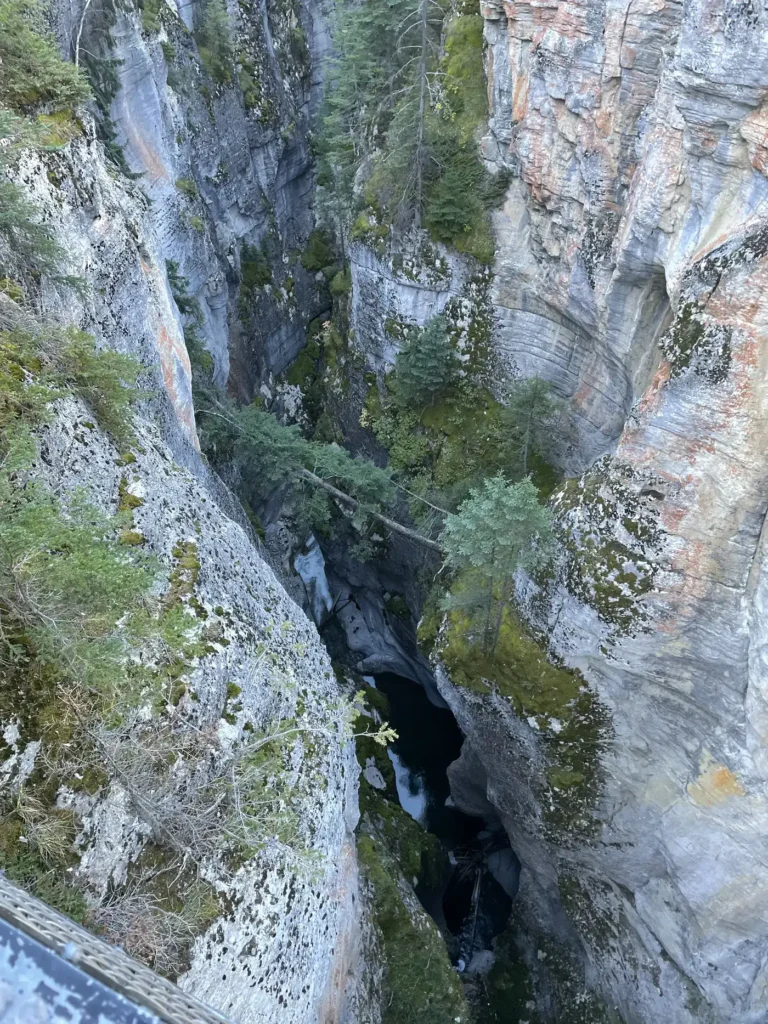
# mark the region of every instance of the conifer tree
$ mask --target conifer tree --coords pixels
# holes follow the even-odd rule
[[[401,405],[414,407],[435,403],[440,396],[444,394],[457,379],[460,366],[457,354],[448,333],[445,317],[439,315],[434,317],[421,329],[411,329],[403,348],[396,357],[394,387],[397,400]]]
[[[511,388],[506,399],[503,419],[507,428],[511,430],[515,438],[513,445],[521,458],[523,475],[527,475],[531,454],[543,455],[546,451],[550,440],[553,423],[561,407],[561,402],[552,394],[552,384],[537,376],[516,382]]]
[[[511,597],[515,572],[521,569],[532,573],[551,560],[554,545],[551,512],[539,503],[537,490],[529,478],[511,485],[501,474],[484,481],[481,487],[470,491],[470,497],[462,503],[457,512],[447,517],[442,539],[448,565],[468,571],[479,579],[485,595],[482,605],[484,617],[483,632],[483,647],[487,653],[495,649],[502,623],[503,613]]]
[[[201,59],[206,69],[214,80],[221,84],[229,84],[232,79],[232,71],[234,55],[234,47],[232,27],[225,0],[207,0],[201,23],[195,35]]]

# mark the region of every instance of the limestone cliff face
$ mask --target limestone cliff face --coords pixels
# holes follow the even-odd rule
[[[482,149],[488,164],[514,174],[503,206],[492,214],[498,251],[483,302],[465,303],[466,316],[493,311],[492,347],[502,372],[544,376],[570,403],[571,432],[562,462],[574,477],[553,499],[564,547],[558,579],[545,595],[523,587],[530,617],[556,656],[583,673],[602,724],[590,737],[600,791],[586,818],[553,830],[551,810],[569,790],[540,784],[552,767],[548,743],[564,722],[521,718],[504,697],[478,697],[438,673],[439,686],[468,737],[466,755],[453,774],[457,798],[480,813],[489,807],[477,794],[478,773],[524,864],[517,912],[539,951],[551,936],[581,957],[583,978],[629,1021],[763,1021],[768,993],[768,856],[765,512],[768,508],[766,336],[768,255],[768,22],[753,5],[633,0],[588,2],[484,3],[490,118]],[[419,322],[470,294],[477,269],[416,238],[407,242],[395,261],[366,249],[353,252],[355,341],[376,368],[393,360],[399,320]],[[538,970],[545,961],[532,940],[529,959]],[[542,970],[543,994],[558,972]]]
[[[566,552],[558,584],[544,599],[529,592],[531,614],[565,662],[578,669],[609,713],[600,751],[600,794],[594,806],[595,830],[587,840],[559,838],[544,827],[535,778],[547,768],[541,722],[519,720],[502,698],[476,698],[442,678],[440,686],[469,736],[471,751],[487,772],[487,797],[501,813],[530,876],[521,886],[522,916],[586,950],[587,977],[628,1020],[759,1022],[765,1018],[768,980],[768,858],[765,514],[768,502],[766,459],[766,306],[768,184],[765,173],[768,31],[763,12],[748,5],[655,2],[485,5],[491,119],[484,154],[516,171],[506,203],[494,216],[498,247],[491,294],[499,317],[496,345],[527,374],[540,373],[571,398],[577,437],[569,465],[593,466],[554,498]]]
[[[239,1022],[294,1021],[298,1024],[378,1020],[378,1009],[360,958],[363,898],[360,893],[353,831],[357,821],[357,761],[338,717],[340,695],[330,660],[313,625],[289,598],[267,564],[239,504],[207,467],[198,452],[188,354],[166,262],[173,259],[202,305],[204,339],[226,380],[229,334],[235,335],[231,351],[246,364],[256,351],[261,363],[251,373],[281,369],[303,342],[302,317],[319,299],[313,282],[298,265],[293,310],[286,313],[282,257],[276,262],[260,335],[240,336],[236,306],[242,239],[255,246],[268,225],[273,253],[302,245],[313,223],[309,200],[311,174],[304,130],[312,89],[307,75],[284,84],[271,42],[264,46],[278,108],[268,129],[246,108],[239,88],[222,89],[206,102],[191,78],[184,102],[167,88],[165,56],[158,36],[148,39],[137,12],[121,12],[111,30],[113,49],[104,55],[119,62],[121,81],[110,108],[129,163],[144,176],[132,182],[108,161],[91,116],[82,113],[82,133],[55,154],[25,156],[15,175],[68,254],[65,271],[85,284],[77,290],[43,281],[39,300],[43,315],[90,332],[98,345],[133,355],[142,365],[141,386],[147,393],[136,420],[136,450],[127,458],[94,423],[90,411],[73,399],[58,404],[55,417],[43,430],[36,473],[60,494],[80,492],[101,509],[114,513],[122,494],[132,494],[133,539],[173,577],[184,553],[195,609],[189,627],[208,636],[203,653],[183,668],[184,697],[172,714],[186,716],[210,741],[202,763],[178,760],[179,780],[207,770],[252,734],[292,716],[301,716],[326,739],[295,743],[289,765],[299,852],[293,857],[266,847],[233,871],[219,872],[214,858],[203,871],[222,898],[222,915],[195,940],[181,986]],[[78,874],[93,901],[122,882],[153,835],[117,779],[93,798],[76,797],[83,826]],[[5,783],[31,770],[39,744],[3,721],[15,748],[2,770]],[[169,11],[161,33],[176,32],[183,75],[195,73],[181,21]],[[270,16],[260,7],[249,27],[270,37]],[[77,26],[62,9],[58,35],[68,40]],[[97,32],[84,35],[84,46],[99,47]],[[228,182],[211,181],[226,161]],[[296,104],[294,125],[286,121],[284,107]],[[195,181],[195,191],[178,187],[179,178]],[[311,45],[322,45],[319,30]]]
[[[217,382],[230,385],[249,401],[265,377],[280,373],[304,346],[306,323],[330,304],[327,292],[302,266],[298,258],[313,227],[314,170],[307,135],[322,86],[322,59],[328,47],[322,0],[279,4],[250,3],[229,6],[236,58],[228,80],[206,74],[192,35],[203,16],[205,4],[163,2],[156,23],[147,25],[138,11],[120,11],[113,17],[90,13],[84,23],[82,52],[95,60],[98,75],[109,62],[116,80],[106,96],[117,142],[150,203],[161,262],[172,260],[188,284],[189,295],[200,302],[202,317],[199,334],[215,360]],[[77,33],[78,18],[70,5],[58,10],[58,36],[68,43]],[[247,305],[241,302],[240,286],[250,258],[259,264],[259,288],[252,288]]]

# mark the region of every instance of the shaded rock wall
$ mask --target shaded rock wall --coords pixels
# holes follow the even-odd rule
[[[202,308],[201,338],[215,359],[217,380],[249,401],[266,375],[280,373],[304,346],[306,323],[330,305],[325,287],[301,266],[299,256],[313,227],[314,170],[307,137],[311,117],[320,98],[323,61],[328,45],[322,2],[297,3],[231,5],[236,59],[230,82],[216,81],[206,74],[191,34],[203,15],[203,3],[162,5],[158,29],[147,32],[138,11],[121,11],[106,21],[98,12],[86,20],[82,47],[99,61],[113,61],[120,84],[109,111],[128,164],[152,205],[152,218],[163,260],[174,260]],[[243,269],[243,243],[266,255],[269,281],[254,288],[245,311],[238,301]],[[73,13],[60,10],[58,36],[67,41],[76,30]]]

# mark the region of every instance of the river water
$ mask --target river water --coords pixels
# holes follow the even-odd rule
[[[439,885],[429,890],[418,886],[417,895],[446,937],[454,961],[462,970],[479,951],[490,948],[493,937],[504,929],[511,909],[511,897],[496,880],[488,867],[487,857],[492,852],[513,864],[517,862],[499,825],[464,813],[452,804],[447,773],[448,766],[459,757],[463,736],[451,712],[433,705],[420,685],[395,675],[385,674],[374,677],[373,684],[387,696],[390,708],[390,723],[399,735],[387,752],[395,770],[398,795],[403,809],[440,840],[446,855],[444,876]]]

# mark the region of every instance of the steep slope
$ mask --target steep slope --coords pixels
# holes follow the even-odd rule
[[[148,184],[156,202],[108,161],[92,118],[83,112],[73,139],[50,155],[24,154],[14,175],[66,252],[66,273],[80,279],[77,288],[26,274],[22,264],[13,263],[29,299],[36,299],[38,320],[76,326],[91,333],[99,349],[116,349],[140,362],[142,396],[130,441],[117,444],[94,420],[93,411],[76,397],[62,397],[40,432],[32,475],[65,502],[85,500],[107,515],[122,512],[120,540],[158,573],[157,587],[147,600],[182,617],[182,645],[165,690],[96,734],[102,765],[89,765],[86,750],[65,754],[48,735],[26,728],[43,714],[34,702],[51,696],[32,687],[10,706],[3,700],[3,792],[44,793],[55,803],[33,814],[71,814],[79,827],[71,867],[72,890],[82,894],[84,916],[120,942],[121,913],[128,912],[127,948],[143,950],[134,928],[174,918],[155,913],[156,889],[142,890],[145,881],[173,871],[178,884],[195,862],[209,903],[194,924],[197,935],[182,967],[181,986],[239,1021],[339,1021],[377,1018],[375,991],[367,992],[359,959],[362,906],[353,834],[357,819],[356,766],[347,706],[317,632],[277,580],[254,539],[242,508],[206,466],[197,449],[189,360],[165,262],[172,255],[181,261],[205,300],[206,339],[226,369],[226,311],[216,321],[216,288],[205,293],[204,278],[220,266],[210,231],[184,223],[174,168]],[[271,749],[258,737],[285,732],[268,790],[285,803],[289,818],[265,819],[267,831],[235,857],[201,839],[183,851],[170,833],[171,809],[205,790],[222,807],[246,758]],[[143,44],[138,14],[120,14],[123,70]],[[3,294],[2,326],[32,322],[29,313]],[[159,652],[150,643],[130,656],[151,671]],[[17,834],[5,830],[2,853],[15,857]],[[140,103],[139,91],[125,87],[115,105]],[[289,357],[265,341],[266,361]],[[162,741],[142,754],[148,732]],[[247,805],[243,821],[253,820],[259,809]],[[138,920],[131,918],[130,899],[138,900]],[[54,720],[68,721],[64,703]],[[61,775],[59,761],[76,766]],[[199,824],[189,803],[191,828]]]
[[[500,318],[497,343],[527,374],[541,373],[571,397],[579,443],[570,454],[570,466],[584,465],[610,447],[612,453],[554,498],[567,551],[561,579],[543,610],[535,601],[531,613],[565,663],[580,670],[608,715],[600,735],[592,829],[586,841],[541,827],[548,798],[536,784],[564,720],[511,715],[496,699],[471,697],[444,679],[442,686],[487,773],[489,798],[505,815],[513,843],[531,874],[524,916],[532,927],[548,918],[550,934],[578,934],[587,954],[587,976],[628,1019],[759,1021],[764,1016],[767,967],[764,620],[763,525],[766,511],[764,325],[766,183],[764,157],[768,41],[762,15],[748,7],[673,4],[596,6],[564,3],[548,7],[513,4],[484,7],[493,111],[485,155],[513,167],[518,175],[495,222],[499,242],[492,293]],[[559,776],[553,790],[575,796],[576,780]]]
[[[561,463],[573,477],[552,498],[564,551],[557,581],[544,589],[520,586],[529,617],[553,656],[577,673],[547,668],[533,648],[509,628],[494,666],[467,655],[444,633],[437,681],[469,740],[453,775],[458,801],[481,814],[477,781],[503,819],[524,867],[517,913],[532,969],[539,975],[542,1011],[591,1021],[598,1013],[631,1021],[761,1021],[765,1013],[768,943],[766,928],[765,583],[763,532],[766,509],[764,332],[768,185],[765,170],[768,33],[763,12],[746,5],[630,3],[483,3],[491,120],[481,148],[490,166],[513,173],[504,205],[492,214],[497,248],[487,291],[477,265],[415,235],[391,252],[373,237],[352,250],[354,343],[374,370],[392,363],[405,324],[447,309],[466,337],[490,338],[497,383],[517,372],[550,380],[570,404]],[[602,1009],[573,1000],[584,984],[604,996]]]

